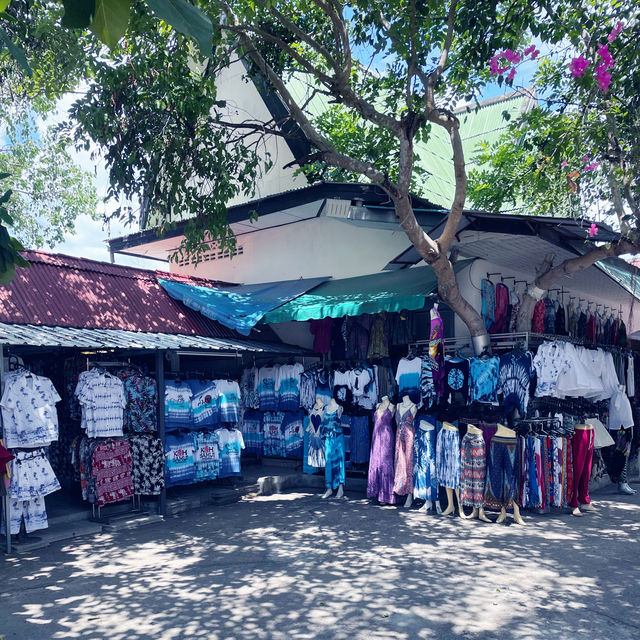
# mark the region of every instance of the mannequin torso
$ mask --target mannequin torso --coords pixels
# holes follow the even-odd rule
[[[496,430],[495,436],[499,437],[508,438],[516,438],[516,432],[503,425],[498,422],[497,428],[497,432]]]
[[[417,412],[417,408],[415,404],[411,401],[408,395],[405,395],[402,400],[402,402],[397,405],[397,411],[399,416],[403,416],[407,411],[410,411],[414,418]]]
[[[482,435],[482,430],[474,425],[468,423],[467,428],[467,433],[468,433],[476,435]]]
[[[458,428],[454,425],[450,423],[446,422],[444,422],[442,428],[447,430],[454,431],[458,431]]]

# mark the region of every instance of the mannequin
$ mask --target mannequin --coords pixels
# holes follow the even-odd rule
[[[415,429],[413,423],[417,411],[417,407],[406,394],[396,408],[396,419],[398,427],[396,435],[394,474],[394,492],[398,495],[407,495],[404,506],[409,509],[413,500],[413,477],[414,455],[414,443]]]
[[[484,522],[493,522],[485,514],[483,506],[473,506],[472,511],[469,515],[466,516],[467,519],[477,519]],[[467,434],[474,436],[483,437],[483,431],[474,425],[470,424],[467,427]],[[485,476],[486,474],[486,466],[485,468]],[[482,485],[484,485],[484,481],[482,481]],[[463,439],[463,446],[464,444],[464,437]],[[464,502],[464,496],[463,499]]]
[[[395,437],[392,427],[392,422],[395,408],[386,394],[377,406],[374,415],[374,427],[372,436],[367,488],[367,497],[376,499],[380,505],[394,504],[396,500],[393,490],[394,478],[394,465]]]
[[[444,422],[436,440],[436,474],[439,485],[446,488],[447,494],[447,507],[442,513],[443,517],[455,513],[455,503],[453,498],[454,490],[458,499],[458,508],[460,517],[464,519],[460,498],[460,435],[457,427],[449,422]]]
[[[320,429],[325,441],[325,478],[326,490],[322,497],[324,499],[331,497],[336,484],[338,485],[335,498],[342,498],[344,494],[345,468],[345,455],[344,442],[340,420],[343,409],[332,397],[325,407]]]
[[[308,424],[304,434],[304,439],[305,465],[307,473],[312,473],[325,466],[325,447],[320,435],[320,428],[322,420],[324,407],[324,402],[320,396],[316,396],[316,402],[308,414]]]
[[[414,470],[414,497],[420,497],[425,499],[425,503],[418,511],[426,513],[435,505],[437,514],[443,513],[441,507],[438,496],[438,486],[435,477],[435,446],[436,440],[435,425],[425,420],[420,420],[419,425],[419,431],[416,431],[416,443],[418,447],[416,451],[416,467]],[[419,445],[425,441],[427,444],[427,451],[421,451]],[[426,467],[424,470],[419,468],[422,463]],[[423,487],[418,484],[422,479],[424,483]],[[424,434],[424,440],[421,438]],[[424,478],[419,476],[424,475]]]
[[[496,432],[493,437],[492,444],[494,440],[498,441],[502,439],[509,441],[511,440],[516,441],[516,432],[503,425],[498,423]],[[524,525],[527,523],[522,519],[519,508],[514,498],[512,501],[513,513],[513,519],[517,524]],[[496,521],[498,523],[506,522],[507,516],[507,505],[503,504],[499,515]]]
[[[572,443],[574,471],[574,484],[569,503],[572,508],[572,515],[579,517],[584,515],[583,512],[596,510],[591,504],[588,492],[588,484],[591,471],[593,451],[594,435],[594,430],[592,424],[577,424],[574,429],[574,435],[572,438]]]

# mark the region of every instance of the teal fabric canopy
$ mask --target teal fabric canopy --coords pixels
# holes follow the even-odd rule
[[[434,272],[429,266],[424,266],[369,275],[328,281],[291,301],[265,314],[262,321],[266,323],[276,323],[288,321],[303,321],[328,317],[338,318],[346,315],[355,316],[366,313],[376,313],[382,311],[393,311],[422,309],[425,303],[425,298],[437,288],[437,280]],[[456,272],[470,264],[473,260],[465,260],[455,263],[454,268]]]
[[[171,297],[181,301],[187,306],[220,323],[239,332],[243,335],[249,335],[250,331],[262,318],[265,313],[296,298],[305,292],[328,280],[328,277],[320,277],[250,285],[243,285],[224,287],[208,287],[192,285],[159,279],[158,281]]]

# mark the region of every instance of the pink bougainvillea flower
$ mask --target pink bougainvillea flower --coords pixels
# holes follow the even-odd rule
[[[520,54],[510,49],[508,49],[502,52],[502,56],[507,60],[513,64],[516,64],[520,62],[522,58]]]
[[[585,164],[589,162],[590,160],[589,156],[587,156],[585,155],[582,160]]]
[[[586,172],[591,171],[595,169],[599,166],[599,163],[598,162],[594,162],[590,164],[589,164],[584,167],[584,171]]]
[[[533,44],[524,50],[524,55],[527,56],[534,52],[536,48]]]
[[[516,71],[515,67],[512,67],[507,79],[508,82],[513,82],[513,81],[515,77]]]
[[[612,43],[621,32],[623,28],[622,22],[618,21],[617,25],[615,26],[609,34],[607,38],[608,42]]]
[[[540,54],[540,50],[536,48],[532,53],[531,56],[531,60],[535,60],[539,55]]]
[[[561,166],[563,166],[563,167],[568,165],[567,161],[562,161]]]
[[[592,223],[588,231],[590,237],[594,237],[594,236],[598,235],[598,228],[595,223]]]
[[[599,44],[597,54],[601,59],[602,63],[600,63],[605,65],[605,69],[612,68],[614,67],[615,61],[608,49],[608,45],[603,45]]]
[[[578,78],[582,76],[585,72],[590,63],[591,62],[582,56],[580,56],[572,59],[569,65],[569,68],[571,72],[573,77]]]
[[[606,92],[611,83],[612,75],[607,71],[607,67],[603,64],[596,65],[595,74],[596,82],[599,88],[604,92]]]
[[[492,76],[497,75],[499,70],[498,56],[496,55],[495,55],[490,58],[489,62],[490,74]]]

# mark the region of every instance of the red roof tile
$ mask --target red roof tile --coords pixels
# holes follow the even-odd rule
[[[157,282],[157,277],[207,286],[219,284],[212,281],[129,267],[58,254],[51,254],[39,251],[26,251],[22,254],[32,265],[28,268],[17,268],[15,279],[7,286],[0,286],[0,321],[8,323],[74,327],[81,327],[224,337],[236,337],[235,332],[189,309],[180,302],[171,298]]]

